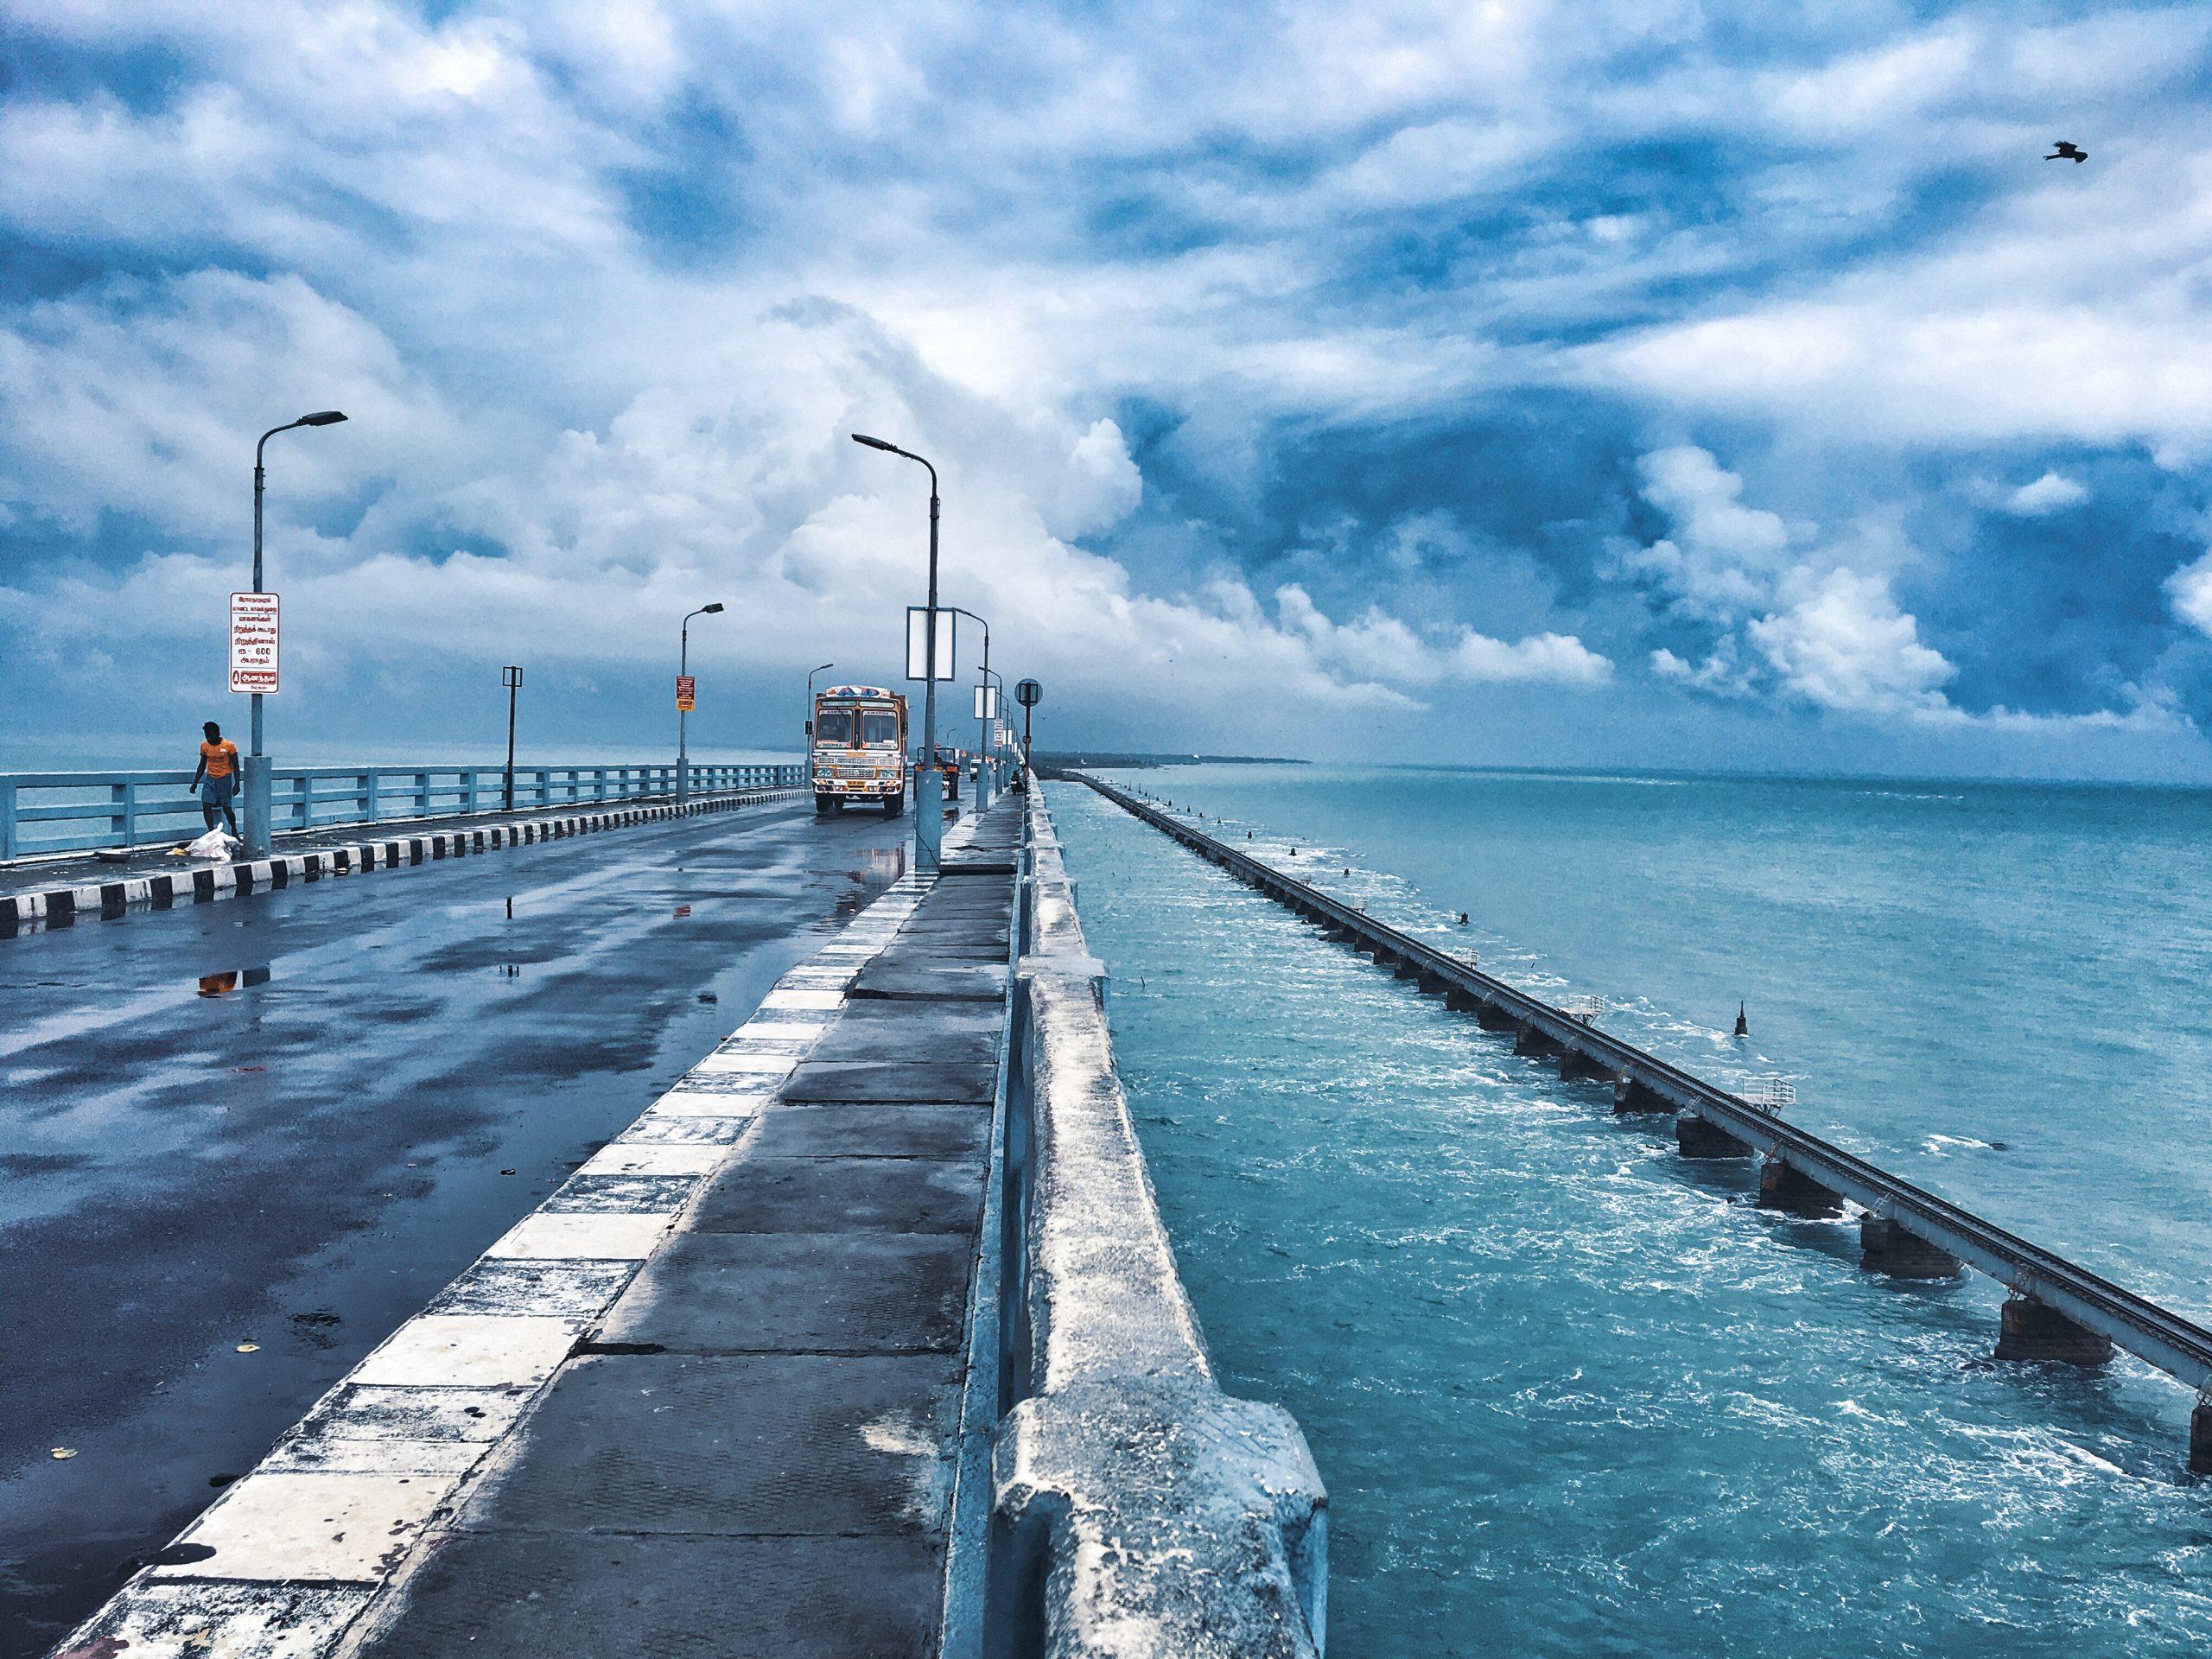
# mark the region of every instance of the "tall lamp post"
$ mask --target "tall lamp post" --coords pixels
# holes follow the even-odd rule
[[[815,676],[836,666],[834,661],[817,665],[809,671],[807,682],[806,712],[803,730],[807,740],[808,760],[810,765],[810,755],[814,709],[812,683]]]
[[[989,669],[986,664],[982,671],[988,681],[993,683],[997,695],[995,712],[987,724],[995,728],[1005,716],[1007,696],[1002,674]],[[1003,753],[994,745],[990,750],[992,765],[999,770],[995,781],[1001,792],[1006,788],[1003,772]]]
[[[988,806],[990,785],[986,774],[982,757],[988,746],[988,728],[983,724],[985,718],[979,706],[977,716],[979,723],[978,764],[976,810],[980,812]],[[957,614],[968,616],[982,626],[984,633],[984,647],[982,671],[987,681],[989,674],[989,626],[987,620],[976,613],[961,607],[944,607]],[[978,705],[987,700],[979,696]]]
[[[679,725],[679,750],[676,785],[676,799],[679,804],[688,798],[688,768],[687,726],[689,705],[692,700],[683,683],[688,678],[688,624],[693,616],[720,613],[725,609],[721,602],[714,602],[686,613],[683,620],[680,643],[678,699]]]
[[[934,871],[940,867],[943,830],[942,777],[938,769],[936,728],[937,691],[936,616],[938,610],[938,528],[940,505],[938,478],[933,465],[922,457],[878,438],[855,433],[849,435],[856,443],[918,462],[928,470],[931,480],[927,605],[925,624],[925,765],[916,781],[917,865],[921,869]]]
[[[264,855],[270,850],[271,794],[270,772],[264,749],[264,693],[251,693],[251,753],[245,762],[245,837],[250,855]],[[253,480],[253,534],[252,592],[257,594],[265,591],[264,585],[264,499],[265,488],[264,448],[270,437],[296,428],[327,426],[345,422],[348,416],[335,410],[308,414],[264,433],[257,444]]]
[[[517,665],[506,665],[502,668],[503,684],[510,695],[509,725],[507,738],[507,750],[504,784],[505,810],[511,813],[513,810],[513,785],[517,696],[523,677],[523,669]]]

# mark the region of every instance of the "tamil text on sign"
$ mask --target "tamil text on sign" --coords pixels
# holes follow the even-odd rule
[[[696,705],[696,677],[678,676],[676,682],[676,702],[678,711],[688,712],[692,711]]]
[[[276,694],[279,690],[280,599],[273,593],[233,592],[230,597],[230,622],[229,689],[232,693]]]

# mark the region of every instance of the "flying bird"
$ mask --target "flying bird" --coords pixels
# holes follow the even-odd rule
[[[2056,148],[2053,154],[2044,156],[2044,160],[2066,159],[2080,163],[2088,160],[2087,152],[2070,141],[2055,141]]]

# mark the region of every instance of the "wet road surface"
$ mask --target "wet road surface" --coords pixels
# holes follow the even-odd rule
[[[0,1659],[41,1654],[269,1446],[327,1387],[745,1017],[773,980],[903,870],[905,820],[856,813],[823,821],[791,804],[525,848],[0,944],[0,1314],[10,1339],[0,1352]]]

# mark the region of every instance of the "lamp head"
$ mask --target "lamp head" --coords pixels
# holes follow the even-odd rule
[[[724,607],[721,603],[716,602],[709,604],[702,607],[702,613],[720,613],[724,610]]]
[[[324,410],[303,416],[298,421],[299,425],[318,427],[343,423],[349,418],[340,410]]]
[[[873,436],[855,433],[850,435],[854,442],[873,448],[896,454],[899,452],[895,445]]]

